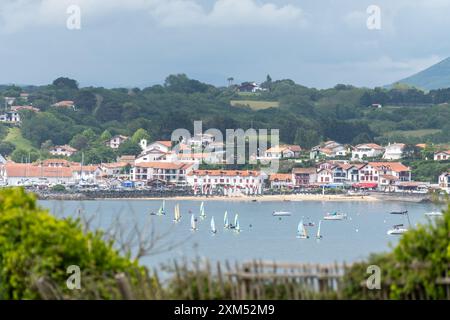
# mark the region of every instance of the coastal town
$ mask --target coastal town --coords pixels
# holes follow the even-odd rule
[[[111,191],[156,190],[165,190],[178,189],[193,195],[216,195],[233,197],[268,194],[280,192],[354,193],[368,191],[388,193],[410,193],[425,194],[431,191],[450,193],[450,172],[442,172],[437,181],[415,181],[410,168],[401,162],[407,155],[406,144],[394,143],[383,146],[373,143],[360,144],[355,146],[343,145],[335,141],[326,141],[306,151],[299,145],[277,145],[269,148],[260,156],[252,154],[250,158],[269,161],[274,160],[289,164],[292,168],[283,172],[267,173],[256,165],[253,169],[230,169],[225,162],[224,144],[215,142],[213,136],[206,134],[200,134],[177,144],[170,141],[149,141],[142,139],[139,144],[142,151],[138,156],[126,155],[118,157],[116,162],[104,163],[87,163],[70,161],[69,157],[79,151],[69,145],[53,146],[49,151],[53,158],[27,163],[19,163],[0,157],[0,182],[2,186],[21,186],[43,190],[106,190]],[[116,149],[130,137],[117,135],[104,142],[110,149]],[[442,150],[434,152],[433,161],[446,162],[450,157],[450,150]],[[426,146],[422,144],[414,147],[420,149]],[[219,163],[220,169],[216,168]]]

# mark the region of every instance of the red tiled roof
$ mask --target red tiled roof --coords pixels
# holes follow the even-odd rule
[[[150,168],[161,169],[174,170],[178,169],[178,170],[182,169],[186,169],[192,166],[192,163],[182,163],[162,162],[143,162],[145,163],[140,163],[135,165],[135,167],[144,168]]]
[[[158,143],[163,145],[169,148],[171,148],[172,144],[172,141],[157,141],[154,143]]]
[[[367,143],[365,144],[360,144],[355,147],[357,148],[366,147],[366,146],[373,149],[380,149],[378,150],[384,149],[384,148],[377,144],[373,143]]]
[[[195,176],[255,176],[255,177],[260,175],[260,171],[253,171],[233,170],[195,170],[188,174],[191,176],[197,175]]]
[[[295,174],[299,174],[306,173],[312,174],[317,173],[317,172],[316,168],[293,168],[292,172]]]
[[[410,171],[410,168],[406,166],[399,162],[369,162],[368,164],[375,168],[380,169],[384,167],[388,168],[388,169],[396,172],[409,171]]]
[[[72,171],[70,167],[48,167],[31,164],[7,163],[4,166],[6,173],[8,177],[63,177],[67,178],[72,177]]]
[[[274,174],[270,175],[269,180],[272,181],[291,181],[292,179],[292,175],[290,174],[286,174],[276,173],[278,174]]]

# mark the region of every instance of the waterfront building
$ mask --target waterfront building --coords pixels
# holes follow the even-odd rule
[[[196,194],[211,194],[215,191],[219,191],[225,195],[240,195],[261,194],[263,190],[265,180],[267,179],[267,175],[258,170],[194,170],[187,175],[187,181],[189,186],[191,186]]]
[[[292,188],[294,187],[293,178],[292,174],[288,174],[278,173],[276,174],[271,174],[269,178],[270,186],[271,189],[275,189]]]

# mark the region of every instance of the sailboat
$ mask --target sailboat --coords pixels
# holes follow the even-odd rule
[[[165,200],[163,200],[162,204],[157,213],[157,215],[163,215],[167,214],[165,212]]]
[[[214,217],[212,217],[211,220],[211,233],[215,234],[216,232],[217,234],[217,230],[215,224]]]
[[[318,229],[316,237],[317,239],[321,239],[323,238],[321,234],[321,226],[322,220],[319,221]]]
[[[227,211],[225,211],[224,218],[224,228],[228,229],[229,228],[230,228],[229,220],[228,219],[228,215]]]
[[[173,221],[177,223],[178,222],[181,220],[181,216],[180,211],[179,204],[176,204],[174,212],[174,219]]]
[[[204,207],[204,202],[202,202],[200,206],[200,216],[202,219],[206,218],[206,215]]]
[[[238,217],[238,216],[236,213],[234,225],[235,226],[234,230],[235,228],[235,232],[239,233],[241,231],[239,222]]]
[[[234,220],[234,224],[230,226],[231,229],[235,229],[237,225],[238,221],[238,214],[235,214]]]
[[[303,221],[300,221],[298,225],[297,236],[297,238],[302,239],[306,239],[310,237],[307,234],[306,228],[304,226]]]
[[[191,229],[192,231],[196,231],[198,228],[197,229],[197,224],[196,219],[194,215],[191,215]]]

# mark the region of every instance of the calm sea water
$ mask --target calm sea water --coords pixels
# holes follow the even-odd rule
[[[151,216],[149,212],[156,211],[160,206],[162,201],[132,200],[106,200],[104,201],[40,201],[41,205],[55,214],[64,216],[74,215],[80,207],[88,214],[96,214],[92,226],[107,229],[118,215],[129,230],[136,220],[142,228],[147,222],[154,228],[156,234],[164,235],[158,246],[177,245],[172,250],[144,258],[142,263],[152,265],[168,262],[174,259],[183,259],[206,258],[210,260],[249,261],[253,259],[271,260],[291,262],[350,262],[366,258],[371,253],[386,251],[398,241],[398,237],[385,234],[394,224],[407,223],[404,216],[392,215],[388,212],[408,210],[412,225],[428,222],[424,212],[441,209],[433,205],[402,202],[325,202],[311,201],[289,202],[267,202],[205,201],[205,208],[207,217],[204,221],[199,218],[199,230],[195,232],[190,231],[190,210],[198,217],[201,201],[166,201],[167,216]],[[349,219],[340,221],[322,221],[323,240],[318,241],[315,237],[319,220],[329,211],[346,212]],[[241,230],[239,234],[223,228],[224,210],[228,211],[229,220],[233,222],[234,214],[238,212]],[[304,240],[296,238],[297,225],[302,218],[305,222],[314,222],[317,226],[307,228],[311,238]],[[174,209],[178,202],[183,220],[177,224],[172,222]],[[273,211],[291,211],[293,216],[280,218],[271,216]],[[213,236],[210,231],[210,218],[214,216],[218,232]]]

